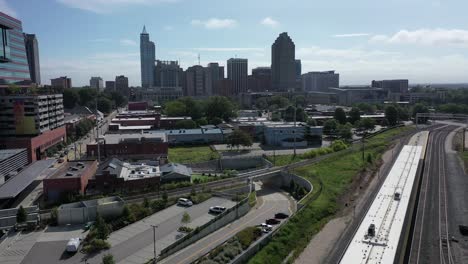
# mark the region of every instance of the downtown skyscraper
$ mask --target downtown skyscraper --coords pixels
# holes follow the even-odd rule
[[[271,49],[272,53],[272,62],[271,66],[272,74],[272,84],[273,90],[280,91],[287,91],[296,88],[296,72],[295,49],[295,44],[285,31],[278,36],[278,37],[273,44]]]
[[[142,32],[140,36],[140,48],[141,70],[141,83],[142,87],[146,88],[154,86],[154,82],[155,54],[155,46],[154,42],[150,41],[149,35],[146,30],[145,25]]]
[[[36,36],[33,34],[25,34],[24,32],[24,38],[27,57],[32,83],[41,84],[40,68],[39,55],[39,51],[38,42]]]
[[[236,58],[232,58],[227,61],[227,75],[228,79],[232,81],[232,87],[235,94],[243,93],[247,91],[247,87],[248,65],[248,60],[246,59]]]

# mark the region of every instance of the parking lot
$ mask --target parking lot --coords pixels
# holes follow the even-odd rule
[[[53,234],[58,240],[60,237],[64,240],[58,241],[52,238],[48,241],[44,238],[36,242],[22,263],[26,264],[71,263],[83,263],[86,257],[88,264],[102,263],[102,256],[109,253],[112,254],[117,262],[126,263],[136,263],[140,264],[153,257],[153,232],[152,225],[159,226],[156,230],[157,246],[157,250],[159,253],[162,249],[176,241],[176,236],[180,233],[176,230],[182,225],[192,227],[199,226],[211,220],[214,216],[208,213],[209,208],[213,206],[222,206],[229,208],[235,205],[235,202],[222,198],[215,197],[208,200],[203,203],[188,208],[176,206],[172,206],[126,227],[111,234],[108,240],[111,245],[111,249],[94,256],[87,256],[81,253],[77,253],[73,255],[64,254],[66,244],[70,237],[61,236],[60,233]],[[183,224],[180,222],[185,211],[191,216],[191,222],[187,224]]]

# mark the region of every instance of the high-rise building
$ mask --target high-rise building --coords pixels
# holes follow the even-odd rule
[[[115,81],[115,90],[121,94],[125,96],[129,96],[130,91],[129,90],[129,82],[128,77],[123,76],[125,75],[119,75],[121,76],[116,76]]]
[[[24,38],[27,57],[30,72],[31,78],[32,83],[40,84],[41,82],[40,70],[39,53],[38,42],[36,36],[33,34],[24,34]]]
[[[300,80],[301,79],[302,69],[301,60],[297,59],[295,61],[295,66],[296,80]]]
[[[372,87],[378,88],[382,88],[392,93],[408,93],[408,89],[409,83],[408,79],[395,79],[393,80],[378,80],[380,81],[373,80],[371,84]]]
[[[0,72],[1,70],[0,79],[0,88],[5,88],[11,84],[15,84],[21,87],[28,87],[31,83],[31,78],[25,46],[25,42],[22,30],[22,22],[4,13],[0,12]],[[5,93],[4,89],[0,89],[0,93]]]
[[[279,91],[288,91],[296,88],[296,72],[295,49],[295,44],[291,39],[286,32],[282,32],[279,36],[275,41],[272,46],[272,62],[271,66],[272,72],[272,85],[274,90]]]
[[[339,88],[339,74],[334,71],[327,71],[319,72],[309,72],[302,75],[302,87],[303,91],[318,91],[327,92],[329,88]]]
[[[142,87],[145,88],[152,86],[154,83],[154,79],[155,57],[155,46],[154,42],[150,41],[149,35],[146,31],[145,25],[140,36],[140,47],[141,75],[141,79]]]
[[[105,91],[110,92],[116,91],[115,90],[115,81],[106,81],[105,84]]]
[[[90,87],[97,90],[98,92],[103,90],[104,89],[104,85],[103,80],[101,77],[91,77],[90,82]]]
[[[270,91],[271,89],[271,68],[269,67],[259,67],[252,69],[252,75],[248,76],[248,87],[249,91],[254,92],[261,92]]]
[[[56,79],[51,79],[51,84],[52,88],[66,89],[71,88],[72,88],[72,82],[71,78],[66,77],[68,76],[62,76],[64,77],[54,78]]]
[[[232,81],[232,88],[233,90],[236,94],[246,92],[247,90],[248,63],[247,59],[236,58],[232,58],[227,61],[227,69],[228,79]]]
[[[207,67],[205,69],[205,86],[206,94],[209,96],[213,95],[215,83],[219,80],[225,79],[224,78],[224,67],[219,65],[218,63],[209,63]]]
[[[188,67],[185,73],[186,80],[184,90],[184,94],[187,96],[206,96],[205,73],[205,68],[199,65]]]
[[[177,61],[163,61],[157,60],[155,68],[155,80],[154,87],[181,87],[182,85],[181,79],[182,75],[182,69],[179,65]]]

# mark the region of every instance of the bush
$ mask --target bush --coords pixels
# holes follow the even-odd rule
[[[341,140],[335,140],[331,145],[331,147],[333,150],[335,152],[343,150],[347,148],[347,145]]]
[[[244,250],[246,249],[256,240],[262,235],[261,230],[257,227],[248,227],[236,234],[236,236],[241,244],[241,245]]]
[[[88,244],[83,247],[83,251],[89,254],[92,253],[98,252],[105,249],[109,249],[110,248],[110,244],[106,241],[102,239],[94,238]]]
[[[106,254],[102,259],[102,263],[105,264],[115,264],[115,261],[113,255],[109,254]]]
[[[181,232],[185,233],[189,233],[193,231],[193,228],[185,226],[182,226],[178,228],[178,231]]]

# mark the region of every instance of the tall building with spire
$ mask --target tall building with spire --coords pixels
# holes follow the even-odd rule
[[[149,35],[146,30],[145,25],[142,32],[140,36],[140,48],[141,70],[141,85],[145,88],[150,87],[154,85],[154,79],[155,57],[155,46],[154,42],[150,41]]]
[[[296,72],[295,49],[295,45],[291,38],[288,36],[287,32],[282,32],[275,41],[272,46],[272,62],[271,66],[272,74],[272,82],[273,90],[280,91],[287,91],[296,88]]]

